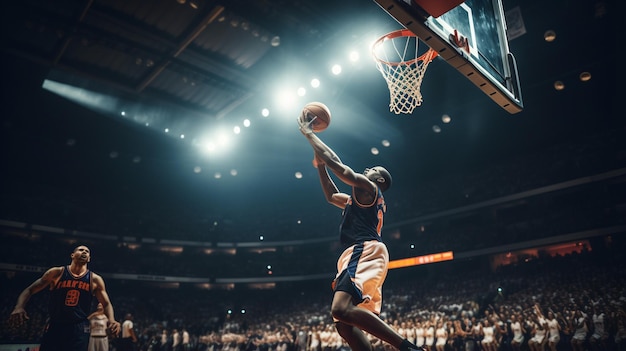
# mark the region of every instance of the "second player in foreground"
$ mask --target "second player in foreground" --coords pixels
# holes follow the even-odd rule
[[[33,295],[49,288],[49,321],[43,334],[40,347],[40,351],[87,351],[90,339],[90,322],[88,318],[91,312],[91,307],[95,297],[102,306],[102,313],[107,317],[108,323],[107,327],[110,334],[116,336],[120,330],[120,323],[116,321],[113,308],[102,277],[88,269],[87,265],[91,259],[91,251],[87,246],[81,245],[76,247],[70,255],[71,261],[70,265],[53,267],[47,270],[43,275],[22,291],[9,318],[9,325],[13,327],[22,326],[29,318],[25,310],[27,303]]]

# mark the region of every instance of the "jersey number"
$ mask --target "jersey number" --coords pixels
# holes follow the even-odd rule
[[[65,305],[68,306],[77,306],[79,301],[80,294],[80,290],[69,290],[66,295],[65,301]]]

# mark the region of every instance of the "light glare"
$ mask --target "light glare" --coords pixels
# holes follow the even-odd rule
[[[351,62],[355,62],[359,60],[360,56],[358,52],[356,51],[351,51],[349,54],[349,59]]]
[[[277,101],[276,99],[277,107],[278,105],[281,110],[287,110],[295,106],[296,101],[296,97],[295,94],[290,91],[280,91],[277,95]]]
[[[333,65],[331,70],[334,75],[339,75],[342,71],[342,67],[338,64],[334,64],[336,65]]]

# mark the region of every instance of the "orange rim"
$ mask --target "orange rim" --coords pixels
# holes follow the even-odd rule
[[[429,47],[429,49],[425,53],[418,57],[407,61],[396,62],[392,62],[386,61],[378,57],[375,52],[375,49],[386,40],[391,40],[395,38],[402,37],[416,37],[419,41],[419,38],[414,33],[407,29],[401,29],[389,33],[381,37],[373,44],[372,49],[372,53],[375,59],[379,62],[386,65],[393,66],[398,66],[404,64],[410,65],[419,61],[431,61],[439,55],[435,50]]]

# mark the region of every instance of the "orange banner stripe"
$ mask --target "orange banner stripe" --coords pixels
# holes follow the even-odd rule
[[[389,262],[388,269],[393,269],[419,265],[428,264],[445,261],[453,260],[454,258],[453,251],[449,251],[421,256],[407,258],[403,259],[395,260]]]

